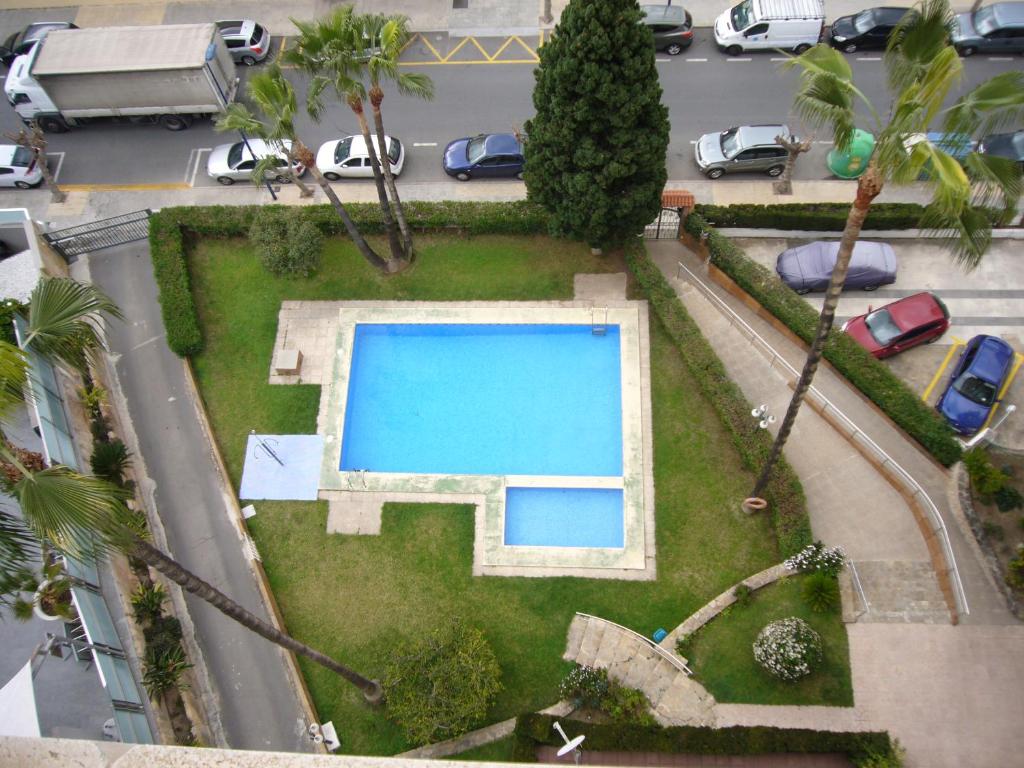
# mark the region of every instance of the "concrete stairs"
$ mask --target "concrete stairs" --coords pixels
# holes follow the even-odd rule
[[[857,560],[855,565],[867,602],[867,607],[849,580],[848,568],[840,585],[843,589],[844,620],[874,623],[904,623],[949,624],[952,619],[930,562],[912,561],[867,561]],[[858,608],[854,617],[847,616],[846,607],[853,604]]]
[[[639,689],[647,696],[654,717],[663,725],[698,725],[713,726],[715,722],[714,710],[715,700],[700,684],[691,679],[681,667],[666,658],[671,652],[660,652],[640,635],[603,619],[577,614],[569,626],[567,645],[563,658],[581,665],[606,669],[609,677],[628,687]],[[685,660],[675,656],[684,665]]]

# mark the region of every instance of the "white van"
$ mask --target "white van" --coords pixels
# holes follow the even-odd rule
[[[719,48],[729,54],[734,56],[748,50],[787,49],[799,54],[818,43],[824,28],[825,11],[824,0],[743,0],[739,4],[724,12],[716,21],[714,27],[714,37]]]

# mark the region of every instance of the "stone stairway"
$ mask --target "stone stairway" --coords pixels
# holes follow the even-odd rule
[[[859,595],[850,595],[858,607],[857,622],[947,624],[951,621],[949,610],[930,562],[910,561],[868,561],[856,560],[855,565],[868,605],[865,610]]]
[[[567,647],[563,657],[580,665],[606,669],[610,677],[627,687],[639,689],[648,697],[654,717],[663,725],[696,725],[713,726],[715,722],[714,708],[715,700],[703,687],[638,634],[603,619],[577,614],[570,625],[567,638]]]

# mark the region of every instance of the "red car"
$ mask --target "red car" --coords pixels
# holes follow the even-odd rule
[[[842,329],[876,358],[883,359],[923,343],[935,341],[948,329],[950,322],[949,310],[937,296],[929,292],[922,292],[906,297],[862,315],[851,318],[843,324]]]

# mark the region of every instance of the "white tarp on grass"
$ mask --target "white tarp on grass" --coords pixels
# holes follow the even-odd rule
[[[254,500],[317,500],[320,470],[324,446],[323,437],[319,435],[249,435],[239,498]]]

